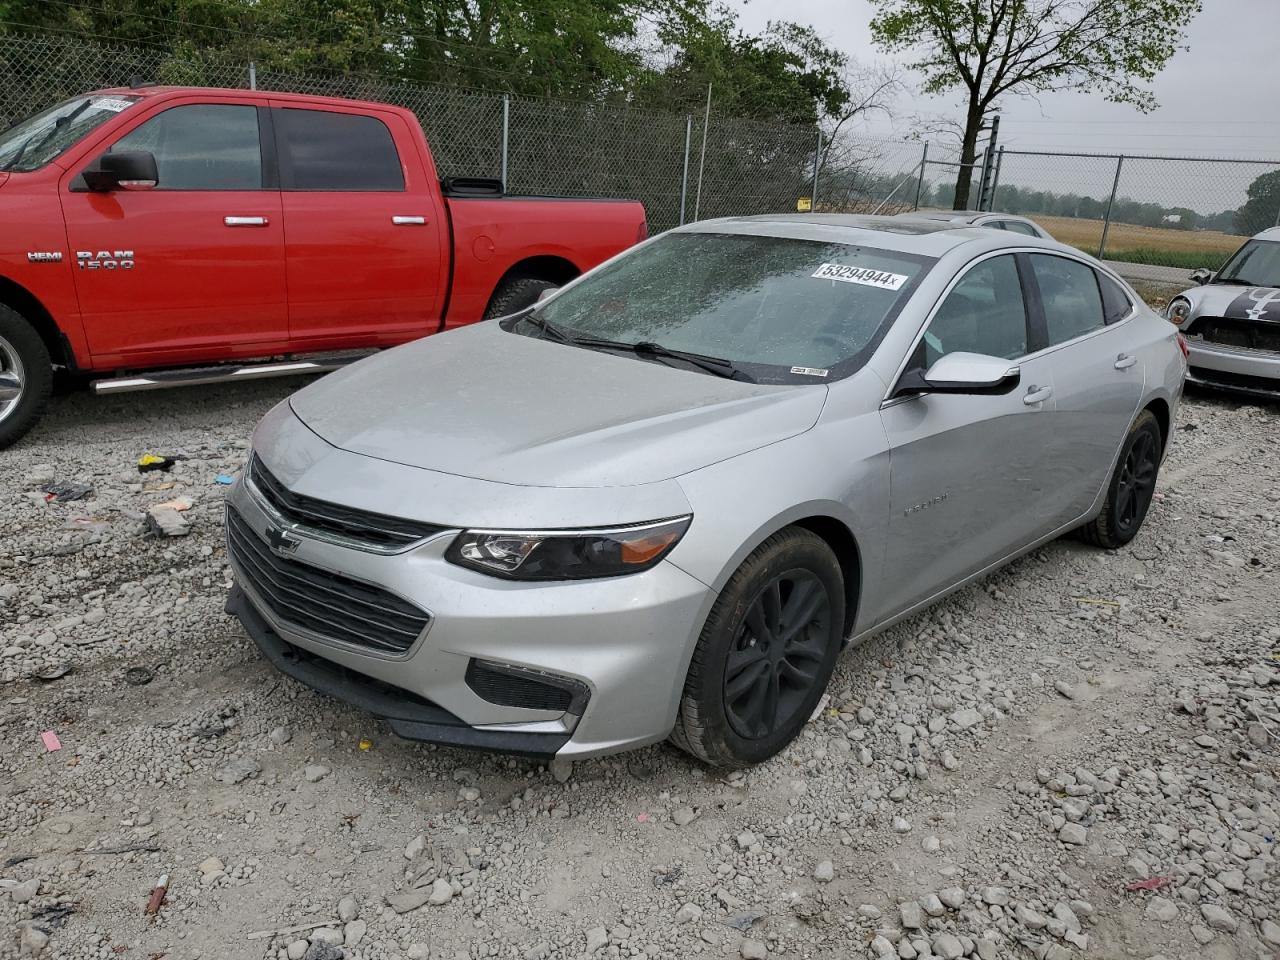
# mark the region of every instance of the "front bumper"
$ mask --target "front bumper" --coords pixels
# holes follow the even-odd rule
[[[255,586],[255,574],[231,555],[236,584],[226,606],[275,667],[312,687],[382,717],[400,736],[456,746],[574,758],[604,754],[663,740],[673,725],[692,648],[715,594],[706,586],[665,560],[649,571],[620,578],[552,583],[521,583],[499,580],[449,563],[443,556],[457,531],[447,531],[397,555],[379,555],[300,535],[290,561],[375,586],[419,606],[431,620],[405,653],[373,649],[333,638],[282,616]],[[573,682],[586,693],[565,710],[534,709],[488,701],[468,682],[468,668],[478,663],[503,665]],[[227,505],[265,545],[273,522],[244,480],[232,489]]]
[[[1280,353],[1243,347],[1225,346],[1189,336],[1187,342],[1189,352],[1187,381],[1199,385],[1267,398],[1280,398]]]

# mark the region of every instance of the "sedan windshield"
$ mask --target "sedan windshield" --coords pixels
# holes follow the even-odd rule
[[[67,101],[18,123],[0,134],[0,171],[31,172],[43,166],[100,125],[130,107],[141,98],[135,96],[116,95],[106,96],[82,97]]]
[[[933,261],[916,255],[842,243],[766,236],[704,233],[672,233],[636,250],[537,307],[515,324],[519,332],[566,341],[595,349],[616,349],[643,359],[766,383],[806,383],[846,376],[862,366]]]
[[[1280,242],[1256,240],[1250,240],[1236,252],[1218,274],[1213,282],[1256,287],[1280,287]]]

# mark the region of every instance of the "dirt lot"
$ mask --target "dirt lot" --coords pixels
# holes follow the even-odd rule
[[[290,386],[271,383],[103,398],[63,396],[34,434],[0,459],[0,956],[161,960],[469,958],[759,957],[1262,958],[1280,956],[1280,757],[1280,410],[1198,395],[1184,403],[1149,524],[1131,547],[1111,554],[1058,541],[843,657],[826,706],[789,751],[749,773],[721,777],[665,746],[578,765],[564,783],[534,763],[400,742],[361,712],[322,699],[271,670],[220,607],[228,584],[215,475],[239,470],[251,426]],[[179,493],[194,498],[189,537],[159,542],[142,534],[142,511]],[[90,499],[49,505],[35,488],[52,478],[92,483]],[[133,462],[145,451],[188,455],[171,474],[138,475]],[[168,898],[153,919],[143,909],[159,875],[169,875]]]

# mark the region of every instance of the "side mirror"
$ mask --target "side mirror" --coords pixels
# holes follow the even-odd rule
[[[85,170],[83,176],[90,190],[101,192],[116,190],[147,190],[155,188],[159,181],[157,164],[153,155],[145,151],[123,151],[103,154],[98,160],[94,168]]]
[[[1211,282],[1217,274],[1207,268],[1199,268],[1190,274],[1190,280],[1197,285],[1202,285]]]
[[[894,396],[934,393],[980,395],[1000,395],[1010,393],[1020,382],[1020,368],[1006,359],[973,353],[957,352],[942,357],[923,373],[914,369],[903,375]]]

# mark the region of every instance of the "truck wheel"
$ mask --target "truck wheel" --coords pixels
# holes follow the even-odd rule
[[[730,579],[709,614],[693,654],[671,740],[678,747],[710,765],[733,768],[758,763],[776,754],[794,739],[809,719],[830,680],[842,642],[845,594],[840,564],[829,546],[812,532],[791,526],[771,536],[748,557]]]
[[[43,340],[27,320],[7,306],[0,305],[0,450],[11,445],[26,433],[43,412],[51,392],[52,368],[50,357]]]
[[[508,278],[500,284],[483,317],[487,320],[512,315],[533,305],[544,291],[558,288],[558,284],[540,279],[524,277]]]

